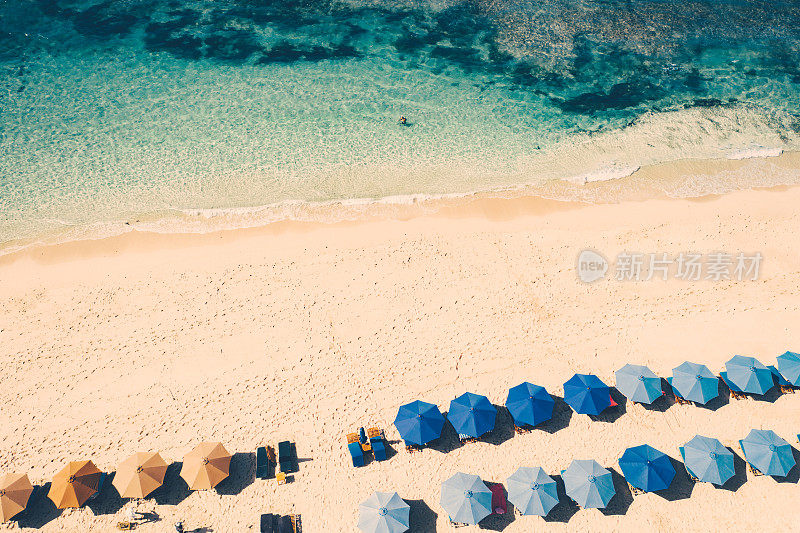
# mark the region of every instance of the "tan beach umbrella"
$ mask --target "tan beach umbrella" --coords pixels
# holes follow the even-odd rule
[[[215,486],[229,475],[231,456],[219,442],[206,442],[200,444],[191,451],[185,455],[180,475],[187,483],[190,489],[195,490],[209,489]]]
[[[69,507],[81,507],[92,495],[97,492],[101,474],[100,470],[90,461],[71,462],[62,470],[54,476],[48,496],[55,504],[57,508],[62,509]]]
[[[162,485],[168,465],[158,453],[148,452],[139,452],[129,457],[119,464],[113,480],[113,484],[123,498],[143,498]]]
[[[0,479],[0,522],[4,522],[10,519],[25,509],[33,488],[26,474],[5,474]]]

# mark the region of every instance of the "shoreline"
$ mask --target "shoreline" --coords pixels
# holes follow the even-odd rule
[[[419,218],[439,218],[452,219],[478,217],[494,220],[547,214],[551,212],[577,209],[594,205],[615,205],[621,203],[665,200],[707,201],[745,190],[783,190],[800,184],[773,184],[686,197],[674,197],[650,185],[657,180],[668,181],[691,175],[718,175],[743,171],[751,164],[771,164],[776,167],[794,169],[800,182],[800,151],[763,156],[706,160],[683,160],[642,167],[623,177],[580,184],[560,179],[546,191],[544,186],[523,185],[480,192],[446,194],[432,197],[411,196],[329,202],[324,205],[332,214],[333,222],[293,219],[286,219],[240,227],[212,229],[205,231],[158,231],[139,229],[134,225],[128,231],[107,237],[74,239],[62,242],[29,244],[19,249],[0,254],[0,266],[28,259],[48,263],[73,258],[120,253],[124,251],[155,250],[166,247],[194,247],[233,239],[264,235],[279,235],[287,233],[305,233],[322,228],[351,227],[366,223],[391,220],[405,222]],[[615,201],[593,201],[586,199],[600,197],[614,190],[619,199]],[[365,208],[356,214],[347,214],[346,209],[354,205]],[[263,206],[252,210],[268,210],[270,206]],[[580,194],[586,198],[565,199]],[[391,198],[403,199],[394,204]],[[226,212],[230,210],[210,210]]]

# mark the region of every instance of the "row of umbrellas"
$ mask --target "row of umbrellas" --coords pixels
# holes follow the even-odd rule
[[[459,472],[442,482],[440,503],[453,522],[477,524],[492,513],[492,490],[478,475]],[[519,467],[506,481],[508,500],[524,515],[546,516],[559,502],[557,482],[540,467]],[[616,493],[612,473],[594,460],[574,460],[567,469],[561,472],[566,494],[583,508],[606,508]],[[722,485],[735,475],[734,454],[717,439],[697,435],[679,448],[687,472],[699,481]],[[646,493],[668,489],[676,475],[672,460],[664,453],[648,445],[627,448],[618,461],[621,470],[628,483]],[[791,445],[772,431],[754,429],[740,444],[746,459],[752,466],[764,474],[774,476],[786,476],[795,465]],[[366,533],[402,533],[409,529],[409,507],[398,494],[377,492],[360,506],[359,528]]]
[[[774,387],[776,382],[800,387],[800,354],[787,352],[777,357],[777,367],[768,367],[753,357],[737,355],[726,363],[726,370],[720,374],[724,382],[737,393],[764,394]],[[394,423],[401,436],[407,444],[422,446],[440,437],[446,419],[435,404],[415,400],[400,407]],[[446,418],[460,435],[479,438],[494,428],[497,411],[486,396],[468,392],[451,401]],[[505,403],[517,426],[535,426],[551,419],[555,401],[544,387],[525,382],[510,389]],[[564,400],[577,414],[598,415],[608,408],[616,405],[611,395],[611,388],[594,374],[574,374],[564,385]],[[719,378],[707,366],[687,361],[674,368],[672,377],[667,379],[676,395],[696,403],[705,404],[718,396]],[[616,388],[631,401],[650,405],[664,394],[660,378],[646,366],[627,364],[615,372]]]
[[[158,452],[141,452],[128,457],[118,466],[112,482],[122,498],[144,498],[163,484],[168,466]],[[98,492],[103,474],[90,460],[71,462],[53,477],[48,496],[58,508],[80,507]],[[191,490],[211,489],[228,476],[231,456],[219,442],[203,442],[185,455],[180,474]],[[8,520],[25,509],[33,488],[26,474],[6,474],[0,480],[0,521]]]

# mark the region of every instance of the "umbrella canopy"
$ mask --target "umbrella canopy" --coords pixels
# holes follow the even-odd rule
[[[658,398],[663,395],[660,378],[646,366],[627,364],[615,372],[616,384],[617,389],[631,401],[646,404],[650,404]]]
[[[494,427],[497,410],[485,396],[470,393],[466,393],[451,401],[449,409],[447,414],[447,418],[459,434],[467,435],[471,437],[479,437],[492,430]]]
[[[459,472],[442,483],[440,502],[452,521],[474,525],[484,518],[492,513],[492,492],[478,476]]]
[[[558,502],[557,486],[555,480],[548,475],[542,468],[520,467],[507,479],[508,500],[524,515],[531,515],[546,516]]]
[[[143,498],[162,485],[167,469],[167,464],[158,453],[148,452],[140,452],[129,457],[119,464],[112,483],[123,498]]]
[[[5,474],[0,479],[0,522],[6,522],[25,509],[33,488],[26,474]]]
[[[401,436],[406,443],[416,445],[424,445],[440,436],[444,423],[444,417],[435,404],[419,401],[415,401],[400,407],[394,423]]]
[[[774,382],[772,372],[756,358],[736,355],[726,363],[727,378],[737,387],[743,392],[753,394],[763,395],[774,386]]]
[[[611,404],[610,389],[596,375],[576,374],[564,384],[564,399],[576,413],[592,415],[598,415]]]
[[[367,533],[402,533],[409,530],[410,506],[401,498],[397,492],[376,492],[359,506],[359,515],[358,528]]]
[[[584,508],[605,508],[615,494],[615,490],[611,473],[594,460],[573,460],[569,467],[562,473],[567,495]]]
[[[719,379],[710,370],[707,366],[686,361],[673,369],[673,376],[670,384],[679,396],[691,401],[704,404],[718,396]]]
[[[788,351],[777,357],[777,367],[780,374],[790,383],[794,386],[800,386],[800,354]]]
[[[789,443],[770,430],[761,430],[753,429],[745,438],[740,441],[740,445],[748,462],[755,468],[766,475],[784,477],[795,465],[792,449]]]
[[[648,445],[627,448],[618,462],[623,474],[628,482],[632,485],[647,492],[662,490],[668,488],[676,473],[668,456]]]
[[[57,508],[62,509],[69,507],[80,507],[97,491],[101,475],[101,471],[90,461],[71,462],[63,469],[54,476],[48,495],[55,504]]]
[[[543,422],[551,419],[554,405],[554,400],[544,387],[525,382],[510,389],[505,404],[512,416],[516,425],[521,426],[526,425],[535,426]]]
[[[722,485],[735,474],[733,453],[729,450],[717,439],[697,435],[680,448],[679,448],[687,470],[700,481],[712,483],[718,485]]]
[[[185,455],[180,475],[187,483],[191,490],[211,489],[228,476],[231,456],[219,442],[203,442]]]

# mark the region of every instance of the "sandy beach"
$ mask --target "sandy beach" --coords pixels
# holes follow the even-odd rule
[[[626,363],[646,364],[664,378],[684,359],[704,363],[718,373],[733,354],[752,355],[771,365],[778,354],[800,347],[800,239],[800,188],[778,188],[694,200],[661,199],[605,205],[569,204],[536,199],[465,199],[438,214],[330,225],[299,224],[199,235],[155,235],[135,232],[110,239],[29,250],[0,259],[0,406],[0,472],[28,473],[34,484],[44,484],[69,460],[90,459],[107,473],[132,452],[155,450],[173,462],[202,440],[220,441],[235,455],[230,478],[216,490],[182,494],[173,490],[139,503],[139,510],[156,512],[161,521],[139,526],[138,531],[165,531],[179,518],[187,527],[219,532],[257,531],[260,513],[300,513],[305,532],[356,531],[358,504],[376,490],[395,491],[413,504],[412,531],[449,531],[448,517],[439,504],[440,483],[458,471],[477,474],[487,481],[503,482],[518,466],[540,466],[555,475],[577,458],[592,459],[614,469],[625,447],[647,443],[679,459],[678,447],[698,433],[718,438],[741,456],[738,441],[753,428],[771,429],[796,446],[800,423],[800,394],[784,394],[766,401],[729,399],[713,410],[676,404],[661,412],[630,404],[604,421],[562,411],[549,426],[516,436],[504,417],[487,441],[408,455],[392,424],[399,405],[420,398],[446,410],[450,400],[466,391],[484,394],[501,406],[510,387],[527,380],[561,396],[563,382],[576,372],[592,372],[613,385],[613,372]],[[797,530],[797,467],[787,484],[747,472],[740,460],[736,482],[724,489],[679,478],[672,496],[618,494],[607,512],[566,507],[548,521],[533,516],[485,522],[508,533],[527,531],[651,531]],[[576,256],[588,247],[612,258],[622,251],[676,255],[685,251],[764,254],[759,279],[740,281],[617,281],[612,277],[588,285],[577,280]],[[55,515],[43,505],[1,529],[56,531],[110,531],[130,505],[108,492],[92,506]],[[252,478],[254,448],[286,439],[295,441],[301,467],[287,486]],[[385,462],[352,468],[345,446],[345,434],[363,426],[381,426],[398,453]]]

